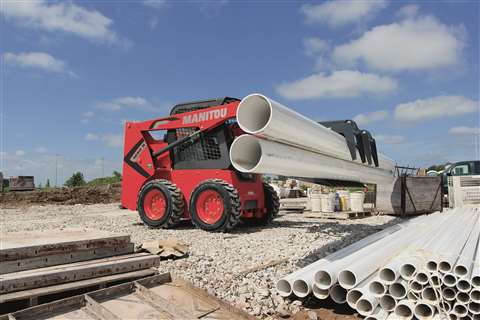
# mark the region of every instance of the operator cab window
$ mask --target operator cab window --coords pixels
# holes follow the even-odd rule
[[[460,164],[462,165],[455,166],[452,171],[452,175],[456,176],[465,175],[469,175],[470,173],[470,169],[468,164]]]

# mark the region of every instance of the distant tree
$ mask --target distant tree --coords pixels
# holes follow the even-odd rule
[[[427,171],[433,170],[438,172],[444,170],[446,166],[450,164],[450,162],[448,162],[444,164],[433,165],[427,168]]]
[[[50,188],[51,187],[50,182],[50,181],[48,178],[45,185],[45,188]]]
[[[76,172],[65,182],[65,186],[69,187],[73,187],[85,185],[86,183],[83,174],[80,172]]]
[[[114,170],[112,174],[112,176],[120,179],[121,181],[121,173],[117,172],[119,171]]]
[[[41,189],[42,189],[42,185],[43,184],[39,183],[38,188]]]

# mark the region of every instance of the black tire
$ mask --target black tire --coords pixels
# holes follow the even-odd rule
[[[271,185],[267,183],[263,183],[264,194],[265,200],[265,204],[267,211],[265,215],[260,218],[256,219],[257,224],[262,225],[269,225],[278,215],[280,204],[280,200],[278,195]]]
[[[165,228],[170,228],[178,225],[184,214],[184,200],[181,192],[176,185],[167,180],[161,179],[153,180],[145,184],[141,189],[138,195],[137,202],[137,209],[141,219],[148,226],[156,228],[160,227]],[[166,200],[166,206],[165,213],[159,220],[152,220],[147,215],[144,208],[144,199],[148,192],[153,189],[158,189],[164,196]]]
[[[207,180],[198,185],[192,193],[189,207],[191,219],[194,225],[199,228],[207,231],[222,232],[227,232],[233,229],[238,224],[241,215],[240,204],[240,198],[237,190],[225,181],[220,179],[210,179],[212,180]],[[204,222],[199,216],[196,206],[197,201],[202,192],[208,190],[214,190],[219,194],[223,201],[223,212],[220,218],[216,223],[210,224]]]

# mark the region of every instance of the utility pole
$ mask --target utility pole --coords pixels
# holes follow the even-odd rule
[[[104,159],[102,156],[101,161],[101,167],[102,173],[101,171],[102,175],[101,177],[103,178],[104,176]]]
[[[55,186],[56,188],[58,186],[57,182],[58,184],[58,156],[60,155],[56,154],[55,155]]]

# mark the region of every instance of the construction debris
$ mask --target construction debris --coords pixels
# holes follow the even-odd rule
[[[160,256],[162,258],[180,258],[185,257],[188,253],[188,245],[181,243],[178,239],[172,238],[162,240],[152,240],[146,241],[141,244],[138,249],[142,251],[146,251],[152,254]]]
[[[471,207],[458,209],[416,218],[404,223],[383,230],[289,275],[278,281],[277,290],[284,296],[294,295],[298,297],[305,297],[311,294],[321,300],[329,297],[339,304],[346,303],[368,319],[386,319],[390,316],[394,319],[430,319],[437,315],[458,318],[478,318],[480,313],[480,248],[478,244],[480,236],[480,209]]]

